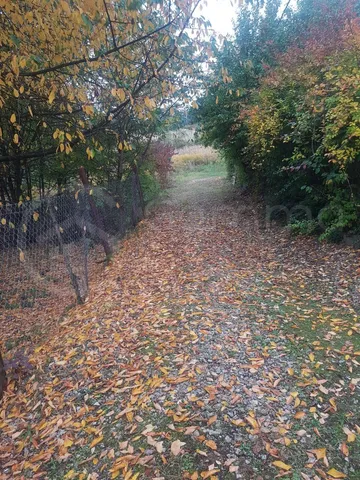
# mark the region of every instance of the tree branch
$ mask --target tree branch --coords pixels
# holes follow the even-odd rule
[[[86,58],[79,59],[57,65],[32,72],[24,71],[25,72],[20,72],[20,76],[25,77],[32,77],[56,71],[70,66],[74,66],[85,63],[90,63],[95,62],[102,58],[106,57],[121,50],[147,39],[159,32],[169,27],[175,20],[174,19],[162,26],[143,36],[108,50],[101,54],[94,57]]]
[[[103,0],[103,2],[107,16],[108,19],[111,32],[113,43],[114,48],[117,48],[117,44],[114,31],[113,28],[112,23],[108,9],[106,2],[106,0]]]
[[[41,150],[14,155],[6,155],[0,157],[0,163],[15,160],[24,160],[51,156],[57,153],[58,145],[45,150]],[[85,138],[106,127],[113,119],[117,118],[124,109],[130,102],[130,97],[117,107],[98,124],[82,132],[82,133]],[[153,80],[169,62],[174,55],[177,49],[176,41],[174,46],[167,57],[162,63],[147,80],[143,82],[134,90],[133,95],[134,96],[141,92],[141,90]],[[201,0],[197,0],[194,7],[184,23],[184,24],[178,35],[177,40],[181,38]],[[73,147],[80,143],[80,139],[76,139],[68,143],[72,147]],[[167,26],[163,26],[161,29],[165,28]]]

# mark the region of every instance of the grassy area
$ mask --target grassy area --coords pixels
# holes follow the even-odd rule
[[[360,353],[360,341],[358,316],[345,308],[337,307],[330,303],[321,303],[311,300],[315,293],[312,285],[304,286],[302,298],[294,302],[290,298],[280,301],[286,297],[286,290],[279,290],[271,294],[265,284],[261,284],[257,294],[249,296],[248,301],[252,305],[251,314],[255,322],[258,317],[266,312],[266,328],[271,332],[272,344],[269,348],[268,340],[261,336],[254,336],[254,346],[265,351],[274,347],[273,355],[278,355],[279,348],[293,359],[293,366],[288,369],[288,375],[285,381],[298,396],[301,401],[300,407],[303,417],[299,419],[297,428],[307,433],[302,439],[308,450],[326,448],[326,454],[331,458],[331,462],[346,469],[346,457],[350,456],[354,472],[349,472],[346,478],[353,480],[360,478],[360,439],[356,435],[348,441],[346,431],[356,432],[360,416],[360,405],[354,393],[357,382],[358,360]],[[298,446],[299,439],[295,430],[289,434],[290,441],[296,440],[289,447],[291,461],[294,471],[290,479],[298,479],[307,458]]]
[[[227,172],[226,171],[226,166],[221,162],[217,162],[215,163],[211,163],[206,165],[202,165],[194,167],[190,167],[186,169],[177,170],[175,173],[175,181],[178,183],[185,182],[190,180],[194,180],[211,177],[225,177]]]

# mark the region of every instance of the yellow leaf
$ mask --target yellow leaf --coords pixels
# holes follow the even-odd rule
[[[278,468],[288,471],[289,470],[292,468],[290,465],[288,465],[281,461],[275,461],[271,463]]]
[[[246,419],[251,425],[255,430],[256,428],[257,430],[258,426],[257,420],[250,416],[247,416]]]
[[[6,225],[7,222],[5,218],[2,218],[1,220],[1,224],[4,225]]]
[[[20,143],[19,142],[19,137],[17,133],[16,133],[13,138],[13,142],[16,144]]]
[[[62,232],[64,231],[62,227],[59,227],[59,228],[60,233],[64,233]]]
[[[315,359],[315,357],[313,353],[310,353],[309,356],[310,361],[312,361],[312,363]]]
[[[13,92],[14,97],[18,98],[19,96],[19,91],[16,89],[14,89]]]
[[[9,222],[9,227],[13,229],[15,228],[15,225],[11,222]]]
[[[13,123],[17,122],[16,121],[16,115],[13,113],[10,118],[10,122]]]
[[[66,447],[71,447],[73,445],[73,441],[72,440],[67,438],[66,440],[65,438],[64,445]]]
[[[25,260],[25,256],[23,251],[21,250],[20,249],[19,257],[21,262],[24,262]]]
[[[23,232],[25,233],[27,231],[27,227],[26,224],[23,224],[22,227]]]
[[[35,220],[36,222],[39,218],[39,213],[38,212],[34,212],[33,215],[34,222]]]
[[[344,432],[347,436],[347,441],[350,443],[355,441],[356,440],[356,436],[349,428],[345,427],[343,429]]]
[[[100,436],[96,438],[91,442],[90,447],[91,448],[95,446],[103,440],[103,435],[100,435]]]
[[[51,105],[53,102],[55,98],[55,92],[56,91],[52,90],[49,95],[48,99],[48,103]]]
[[[32,107],[28,106],[28,110],[29,112],[31,117],[33,117],[33,113],[31,108]]]
[[[326,457],[326,448],[321,448],[317,449],[309,450],[309,452],[313,453],[316,457],[318,460],[322,459]]]
[[[119,210],[120,206],[120,205],[117,201],[116,206]]]
[[[333,468],[327,472],[327,474],[336,479],[342,479],[347,477],[347,475]]]

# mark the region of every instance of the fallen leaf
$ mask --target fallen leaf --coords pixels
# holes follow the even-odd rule
[[[182,446],[183,446],[187,443],[183,442],[179,441],[181,440],[177,440],[173,442],[172,441],[171,447],[171,451],[174,456],[180,455],[178,454],[180,453]]]
[[[278,468],[288,471],[292,468],[290,465],[288,465],[281,461],[278,460],[271,463]]]
[[[326,473],[329,475],[333,478],[338,479],[342,479],[347,477],[347,475],[339,471],[334,468],[332,468]]]

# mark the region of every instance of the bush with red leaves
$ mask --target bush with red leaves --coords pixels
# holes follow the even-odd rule
[[[171,162],[171,158],[176,153],[174,147],[168,144],[159,141],[152,143],[148,154],[148,158],[154,166],[156,175],[159,181],[161,188],[165,188],[168,187],[170,174],[173,170]]]

